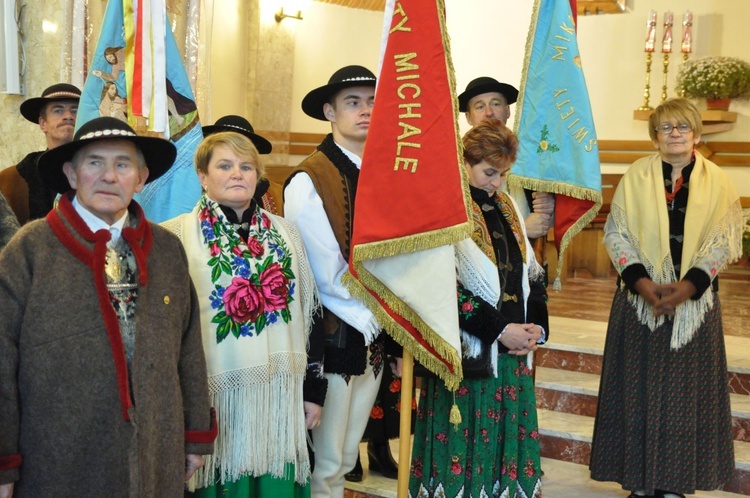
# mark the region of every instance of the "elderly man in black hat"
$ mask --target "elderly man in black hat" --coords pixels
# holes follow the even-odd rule
[[[466,119],[471,126],[475,126],[485,119],[500,119],[505,125],[510,116],[510,105],[516,103],[519,91],[514,87],[506,83],[502,83],[490,77],[480,77],[470,81],[464,92],[458,96],[460,111],[465,113]],[[550,228],[552,215],[554,211],[554,195],[544,192],[533,192],[520,190],[509,192],[519,205],[521,212],[525,217],[525,224],[529,238],[534,239],[544,236]]]
[[[359,452],[358,445],[366,427],[382,376],[383,359],[379,325],[373,314],[342,285],[341,277],[347,269],[353,220],[353,210],[358,177],[373,107],[376,78],[372,72],[362,66],[347,66],[333,73],[328,83],[309,92],[302,101],[302,110],[312,118],[330,122],[332,131],[311,155],[292,172],[284,190],[285,216],[297,224],[310,261],[324,309],[322,321],[326,334],[324,369],[329,384],[319,426],[312,430],[315,450],[315,465],[311,482],[312,496],[316,498],[342,497],[345,483],[344,475],[354,467]]]
[[[176,158],[176,149],[168,140],[137,136],[127,124],[115,118],[101,117],[82,125],[73,141],[46,152],[39,160],[40,178],[62,196],[57,207],[43,220],[36,220],[23,227],[0,254],[0,388],[0,496],[35,496],[182,497],[185,479],[203,463],[201,455],[211,453],[216,432],[210,407],[196,293],[190,280],[186,257],[180,241],[166,230],[147,221],[141,209],[131,198],[148,182],[161,176]]]
[[[45,135],[47,151],[72,141],[80,94],[80,90],[73,85],[61,83],[49,87],[43,91],[41,97],[28,99],[21,104],[20,111],[25,119],[38,125]],[[0,191],[4,194],[21,225],[35,219],[44,217],[52,209],[55,196],[55,192],[41,182],[37,170],[37,160],[45,151],[37,151],[29,154],[18,164],[0,171]]]

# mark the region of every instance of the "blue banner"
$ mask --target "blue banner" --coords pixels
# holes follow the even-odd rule
[[[593,220],[602,205],[600,160],[596,134],[576,36],[576,23],[569,0],[535,0],[525,57],[515,125],[515,131],[519,140],[519,151],[508,181],[510,188],[521,188],[555,193],[554,238],[558,253],[557,276],[553,288],[559,291],[564,251],[574,236]]]
[[[576,27],[569,0],[537,0],[533,11],[530,35],[527,44],[523,75],[517,108],[516,131],[520,144],[518,158],[512,170],[513,181],[532,189],[558,193],[595,201],[601,199],[601,176],[596,133],[576,38]]]

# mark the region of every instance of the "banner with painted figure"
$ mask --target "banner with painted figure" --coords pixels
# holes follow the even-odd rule
[[[462,165],[452,64],[449,55],[442,0],[400,0],[387,5],[384,35],[385,42],[371,123],[358,184],[349,271],[343,279],[347,287],[373,311],[384,328],[421,363],[442,378],[450,389],[456,389],[462,377],[460,334],[458,324],[454,243],[470,237],[468,185]]]
[[[196,104],[176,42],[167,21],[164,0],[110,0],[107,4],[100,35],[80,101],[76,127],[96,117],[111,116],[128,122],[139,135],[161,136],[172,141],[176,145],[178,153],[174,164],[166,174],[148,185],[134,198],[142,205],[150,221],[161,222],[191,210],[200,196],[201,188],[193,164],[194,151],[203,138]]]
[[[519,140],[519,151],[508,181],[510,187],[555,193],[554,235],[558,253],[558,273],[554,287],[559,290],[564,250],[576,234],[592,221],[602,204],[600,163],[595,129],[576,36],[576,20],[569,0],[535,0],[526,50],[514,130]]]

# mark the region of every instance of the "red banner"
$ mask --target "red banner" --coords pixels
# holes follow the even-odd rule
[[[349,274],[345,280],[351,291],[365,302],[388,332],[423,364],[444,379],[449,387],[457,385],[461,378],[454,253],[452,244],[470,236],[466,181],[463,171],[457,123],[458,112],[444,20],[443,0],[399,0],[387,15],[390,21],[375,98],[375,103],[357,190]]]

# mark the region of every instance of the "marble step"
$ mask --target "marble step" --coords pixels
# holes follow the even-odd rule
[[[538,409],[540,436],[541,455],[546,458],[561,460],[577,464],[588,465],[590,457],[592,438],[595,418],[587,416],[542,409]],[[724,487],[724,491],[746,495],[750,495],[750,443],[742,441],[734,441],[735,459],[735,474],[733,480]]]
[[[546,367],[537,367],[536,382],[537,408],[594,417],[596,412],[599,381],[599,376],[594,374],[555,369]],[[734,439],[741,441],[750,442],[750,396],[742,394],[730,394],[730,400],[732,411]]]
[[[539,367],[545,367],[600,375],[601,370],[607,323],[580,319],[550,316],[551,337],[549,342],[535,353],[535,364]],[[725,336],[725,345],[727,353],[728,371],[727,375],[731,393],[750,396],[750,338],[735,336]]]

